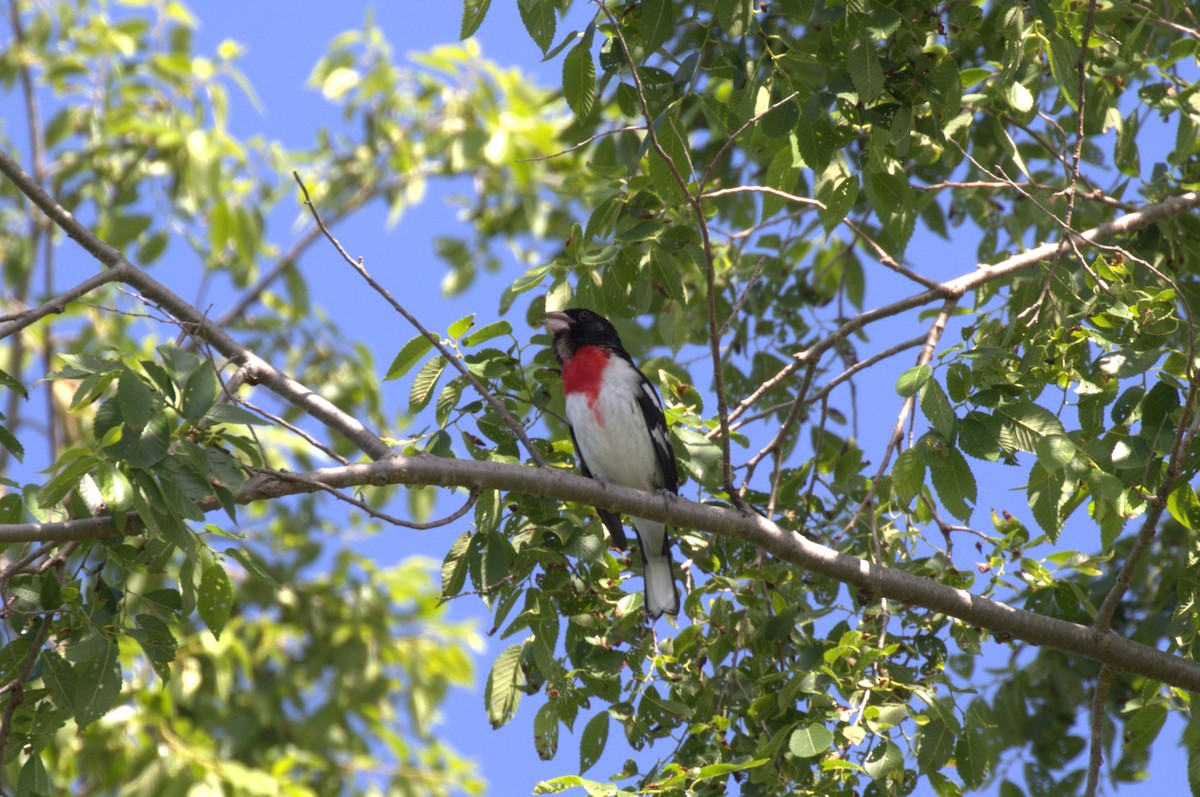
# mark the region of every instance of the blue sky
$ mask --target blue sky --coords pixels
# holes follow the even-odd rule
[[[199,0],[190,6],[202,23],[196,43],[199,52],[214,51],[221,41],[232,38],[246,46],[240,64],[262,103],[258,110],[235,91],[231,92],[230,127],[239,136],[261,135],[292,148],[307,147],[318,126],[339,127],[341,114],[305,83],[314,64],[337,33],[361,26],[368,4],[354,1],[269,3],[223,0]],[[443,300],[439,286],[446,269],[433,250],[436,235],[464,233],[445,199],[450,190],[468,191],[467,182],[432,185],[424,203],[407,211],[398,225],[385,227],[386,208],[373,206],[336,230],[341,241],[387,288],[401,288],[409,308],[420,308],[423,321],[436,330],[468,312],[478,312],[485,323],[496,310],[496,296],[516,274],[481,275],[473,289],[459,299]],[[532,722],[539,700],[526,699],[513,722],[497,732],[490,728],[483,705],[482,684],[495,654],[513,640],[489,640],[489,650],[477,659],[478,688],[453,694],[441,729],[455,748],[478,761],[494,795],[528,794],[538,780],[575,771],[578,761],[577,740],[563,733],[557,759],[542,763],[534,751]],[[372,347],[381,376],[397,349],[414,334],[364,285],[346,277],[334,251],[318,245],[302,261],[313,296],[351,339],[364,339]],[[399,56],[457,40],[462,6],[457,2],[438,4],[387,2],[374,5],[374,17]],[[485,56],[504,66],[518,66],[544,85],[554,85],[560,73],[561,56],[545,64],[520,22],[514,0],[496,0],[477,36]],[[355,546],[386,565],[416,553],[440,559],[465,524],[430,532],[388,531]],[[909,261],[925,276],[941,280],[968,271],[974,266],[975,240],[960,229],[953,245],[927,237],[917,238],[908,252]],[[885,408],[868,414],[861,432],[864,448],[877,456],[901,403],[893,388],[896,377],[912,360],[903,355],[859,385]],[[1128,796],[1181,794],[1184,762],[1173,740],[1179,737],[1178,722],[1161,735],[1151,781],[1118,792]],[[988,510],[1005,508],[1027,519],[1024,496],[982,479],[975,525],[986,528]],[[620,769],[629,751],[622,749],[622,735],[614,728],[606,757],[587,775],[599,779]],[[872,337],[887,344],[892,333],[909,337],[917,333],[914,314],[872,330]],[[869,280],[868,306],[889,298],[889,292],[906,288],[873,272]],[[465,598],[450,604],[454,617],[478,617],[484,629],[489,621],[475,599]],[[579,1],[568,22],[559,23],[559,35],[585,24],[593,8]],[[385,389],[393,407],[405,406],[408,384],[391,383]],[[985,663],[997,667],[1008,661],[1008,648],[989,644]],[[273,239],[286,244],[289,217],[274,220]],[[95,266],[77,253],[66,258],[83,275]],[[521,329],[520,314],[510,314],[518,336],[531,336],[536,330]],[[1074,544],[1088,551],[1096,546],[1081,532]],[[169,266],[182,272],[198,273],[198,267],[182,262]],[[644,770],[655,758],[644,753],[635,756]],[[0,119],[9,115],[6,98],[0,100]],[[211,297],[217,315],[223,309],[220,295]],[[969,552],[959,566],[971,567]],[[944,340],[957,340],[953,328]]]

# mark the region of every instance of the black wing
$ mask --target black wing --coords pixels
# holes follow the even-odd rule
[[[618,547],[622,550],[628,550],[628,541],[618,514],[604,509],[596,508],[597,513]],[[568,423],[568,427],[576,454],[581,474],[587,478],[594,478],[587,465],[576,439],[573,428]]]
[[[661,401],[651,382],[639,370],[641,390],[638,394],[637,399],[651,437],[663,482],[663,488],[677,494],[679,483],[677,462],[671,445]]]

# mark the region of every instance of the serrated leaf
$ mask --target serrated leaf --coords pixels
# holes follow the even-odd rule
[[[0,425],[0,445],[3,445],[5,449],[9,451],[18,462],[22,462],[24,456],[25,450],[23,446],[7,427]]]
[[[673,0],[641,0],[641,15],[642,46],[647,54],[653,53],[666,41],[670,38],[676,27],[675,11],[673,5]]]
[[[1034,404],[1025,402],[998,407],[993,414],[1002,424],[999,440],[1001,446],[1010,451],[1017,450],[1034,453],[1037,440],[1047,435],[1064,435],[1065,431],[1059,419],[1047,409]]]
[[[158,617],[146,614],[140,614],[136,617],[137,629],[130,630],[130,635],[136,639],[159,676],[165,681],[170,679],[170,664],[175,660],[178,644],[167,623]]]
[[[1037,462],[1031,467],[1027,487],[1027,500],[1034,518],[1054,543],[1062,529],[1063,521],[1060,511],[1064,498],[1065,477],[1063,471],[1048,471]]]
[[[124,512],[133,507],[133,488],[127,476],[121,471],[108,463],[102,462],[97,468],[93,477],[103,502],[110,512]]]
[[[23,397],[28,399],[28,394],[23,384],[6,371],[0,368],[0,385],[15,391]]]
[[[33,751],[20,770],[16,783],[16,797],[29,797],[50,795],[54,786],[48,774],[39,752]]]
[[[1007,100],[1012,109],[1020,114],[1024,114],[1032,110],[1034,103],[1034,99],[1032,93],[1021,83],[1015,80],[1008,83],[1006,90]]]
[[[280,589],[280,584],[249,551],[239,548],[227,548],[224,553],[239,563],[248,574],[264,584],[274,589]]]
[[[491,0],[464,0],[464,6],[460,29],[460,40],[470,37],[477,31],[487,14]]]
[[[973,727],[968,727],[958,739],[955,745],[955,758],[957,770],[965,785],[971,789],[978,789],[982,784],[990,768],[990,755],[986,738],[981,731]]]
[[[690,169],[686,142],[679,132],[673,117],[667,116],[656,130],[657,140],[669,159],[670,163],[652,147],[648,154],[648,169],[655,192],[667,203],[676,203],[684,200],[685,195],[676,173],[685,181],[689,180]]]
[[[564,59],[562,76],[564,96],[569,106],[578,119],[583,120],[590,116],[595,106],[596,94],[595,66],[590,49],[582,42],[571,49]]]
[[[91,659],[76,665],[75,672],[77,687],[72,701],[77,721],[81,729],[106,714],[116,703],[119,698],[122,679],[117,645],[101,637],[96,636],[98,651]]]
[[[1168,712],[1166,706],[1161,703],[1152,703],[1135,710],[1125,723],[1125,751],[1133,753],[1141,752],[1147,750],[1156,739],[1166,721]]]
[[[934,429],[948,439],[953,436],[956,420],[956,416],[948,398],[938,382],[931,378],[920,390],[920,406],[923,413],[930,422]]]
[[[1077,450],[1075,444],[1068,436],[1055,434],[1039,438],[1034,443],[1035,452],[1039,463],[1049,471],[1065,468],[1074,458]]]
[[[117,394],[117,400],[123,421],[130,427],[136,430],[144,428],[154,414],[153,404],[154,394],[132,371],[124,370],[118,379]]]
[[[916,447],[904,450],[898,457],[892,471],[892,485],[894,491],[903,504],[908,505],[924,486],[926,464]]]
[[[547,702],[540,707],[534,718],[533,728],[535,748],[540,759],[547,761],[553,759],[557,752],[559,737],[559,719],[552,702]]]
[[[906,398],[914,396],[930,380],[931,370],[928,365],[919,365],[908,369],[897,379],[896,390],[899,395]]]
[[[788,743],[789,751],[798,758],[809,758],[817,756],[828,750],[834,739],[833,733],[822,723],[810,723],[794,730],[790,736]]]
[[[489,674],[485,689],[485,704],[489,720],[493,728],[500,728],[509,722],[514,714],[520,701],[521,693],[518,687],[520,680],[520,661],[523,645],[519,643],[510,646],[499,654]]]
[[[1052,75],[1059,89],[1060,93],[1074,111],[1078,112],[1078,77],[1076,45],[1066,40],[1052,29],[1047,32],[1049,44],[1049,61]]]
[[[932,482],[942,503],[954,517],[964,522],[969,522],[977,497],[977,487],[975,479],[965,458],[956,447],[948,447],[944,450],[927,457]]]
[[[151,467],[162,461],[168,453],[171,437],[170,423],[165,415],[160,414],[153,417],[140,433],[126,429],[125,435],[118,445],[112,447],[113,453],[127,463],[130,467],[142,469]]]
[[[862,103],[872,103],[882,96],[884,84],[883,70],[872,42],[864,37],[857,37],[850,42],[846,64],[856,91]]]
[[[917,760],[920,772],[926,774],[940,770],[946,765],[954,751],[956,740],[954,729],[941,719],[935,718],[921,728],[917,753]]]
[[[467,573],[467,554],[470,548],[472,532],[466,531],[458,537],[444,559],[441,570],[442,590],[442,597],[447,598],[457,596],[464,586]]]
[[[823,184],[817,198],[826,206],[818,211],[827,236],[840,225],[853,208],[858,197],[859,189],[858,179],[856,175],[850,175],[834,182]]]
[[[444,356],[438,355],[424,364],[415,378],[410,393],[410,401],[409,412],[414,415],[427,406],[433,395],[436,385],[446,366],[446,362]]]
[[[586,725],[581,736],[580,745],[580,776],[588,771],[600,758],[606,745],[609,732],[610,718],[607,711],[602,711],[589,720]]]
[[[454,322],[448,327],[447,336],[453,339],[459,339],[474,326],[475,313],[472,313],[461,318]]]
[[[80,479],[94,468],[98,462],[94,456],[79,449],[66,453],[72,456],[60,469],[52,479],[39,489],[37,503],[41,508],[48,508],[60,502],[78,485]]]
[[[507,321],[502,320],[494,322],[472,332],[461,340],[463,346],[472,347],[501,336],[512,334],[512,325]]]
[[[233,603],[233,589],[227,574],[220,564],[214,563],[203,570],[197,596],[197,610],[201,618],[214,636],[218,638],[229,619]]]
[[[383,381],[388,381],[402,377],[409,371],[434,348],[433,342],[427,337],[423,335],[418,335],[406,343],[397,354],[389,368]]]
[[[1173,518],[1182,525],[1192,531],[1200,530],[1200,500],[1197,496],[1196,490],[1187,482],[1181,484],[1172,491],[1168,498],[1167,504],[1168,510]]]
[[[553,43],[556,30],[557,18],[552,0],[518,0],[518,8],[522,22],[530,36],[544,55]]]
[[[207,414],[210,409],[215,405],[219,386],[216,372],[210,364],[205,364],[196,370],[188,379],[184,386],[180,410],[184,418],[193,423],[197,422]]]

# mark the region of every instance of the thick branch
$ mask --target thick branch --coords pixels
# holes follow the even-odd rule
[[[365,485],[408,484],[507,490],[530,495],[578,502],[703,532],[714,533],[746,541],[779,558],[874,596],[928,608],[1002,635],[1080,655],[1119,669],[1192,691],[1200,691],[1200,664],[1112,634],[1023,610],[896,569],[879,566],[820,545],[759,516],[695,502],[663,492],[648,493],[599,482],[562,470],[426,456],[409,457],[394,455],[378,462],[318,470],[304,474],[302,480],[260,476],[248,481],[237,497],[241,503],[317,491],[316,483],[337,488]],[[21,524],[0,526],[0,542],[95,538],[115,535],[116,529],[110,517],[50,524]]]

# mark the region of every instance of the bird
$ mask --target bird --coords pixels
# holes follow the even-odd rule
[[[678,495],[678,467],[669,437],[661,400],[653,385],[635,365],[610,321],[590,309],[571,308],[544,314],[544,325],[553,337],[553,352],[561,368],[566,416],[580,471],[585,477],[645,491],[665,490]],[[651,622],[665,614],[678,615],[680,604],[667,527],[661,522],[631,516],[644,564],[644,607]],[[629,545],[618,513],[596,508],[618,548],[627,549]]]

